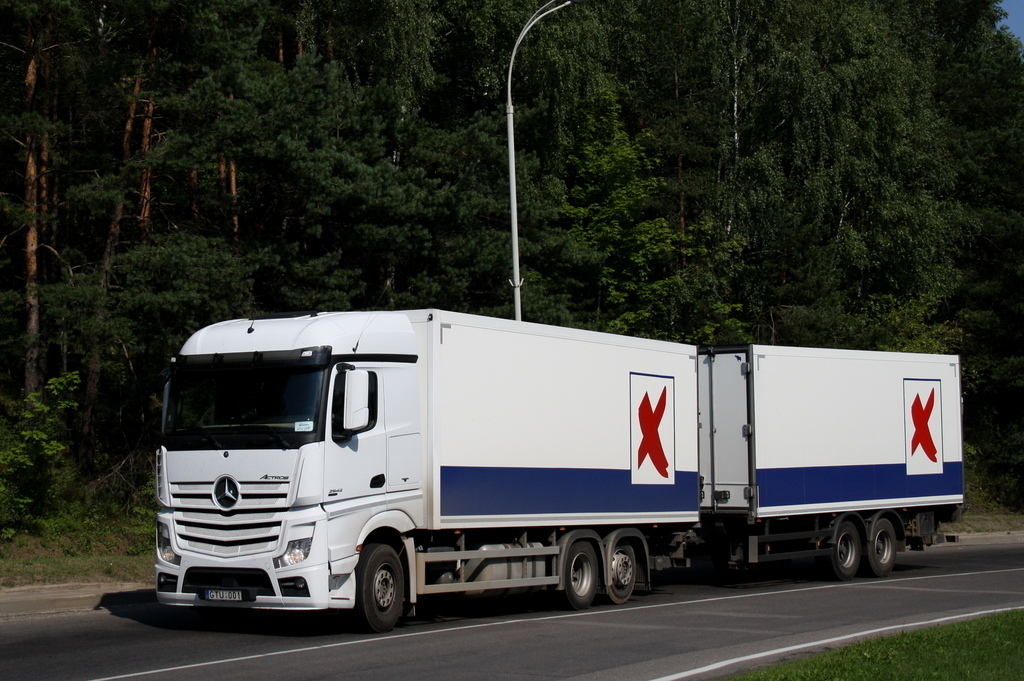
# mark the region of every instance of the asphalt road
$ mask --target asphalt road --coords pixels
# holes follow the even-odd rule
[[[529,597],[477,601],[436,601],[388,635],[367,636],[354,631],[348,618],[334,613],[249,613],[234,622],[207,622],[191,610],[147,604],[111,605],[106,609],[58,614],[0,616],[0,677],[22,681],[123,679],[307,680],[483,679],[496,680],[572,679],[576,681],[609,681],[725,678],[754,667],[876,635],[1009,608],[1024,608],[1024,545],[944,546],[921,553],[901,553],[892,577],[840,583],[820,581],[810,562],[793,564],[787,572],[776,571],[722,583],[706,566],[659,574],[656,589],[621,606],[599,606],[581,613],[561,612],[549,598]]]

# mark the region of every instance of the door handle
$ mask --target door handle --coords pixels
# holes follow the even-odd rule
[[[371,478],[370,485],[371,488],[380,488],[384,486],[386,481],[384,474],[379,474]]]

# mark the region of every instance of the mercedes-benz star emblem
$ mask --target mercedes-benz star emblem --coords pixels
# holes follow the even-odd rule
[[[216,504],[223,509],[231,509],[237,504],[240,499],[240,493],[239,486],[236,480],[229,476],[223,476],[215,482],[213,490],[213,497]]]

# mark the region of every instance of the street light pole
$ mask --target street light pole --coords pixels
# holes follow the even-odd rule
[[[514,45],[508,67],[506,108],[509,164],[509,178],[511,217],[512,263],[513,277],[510,282],[513,286],[515,321],[522,321],[521,292],[523,281],[520,276],[519,261],[517,197],[514,133],[514,111],[512,101],[512,71],[516,53],[527,32],[545,16],[582,0],[550,0],[535,12],[523,27]]]

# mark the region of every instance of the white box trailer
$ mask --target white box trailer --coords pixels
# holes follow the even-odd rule
[[[435,311],[412,321],[424,360],[419,366],[421,385],[425,386],[424,454],[431,514],[426,525],[433,529],[565,524],[605,524],[697,522],[697,422],[678,415],[696,413],[696,347]]]
[[[709,552],[722,567],[740,566],[781,556],[820,555],[840,578],[850,578],[862,555],[875,574],[887,574],[897,550],[934,535],[934,521],[950,518],[960,502],[958,385],[946,375],[957,359],[749,347],[719,350],[432,310],[400,312],[301,313],[225,322],[197,331],[174,359],[165,390],[164,440],[157,457],[157,594],[160,602],[220,611],[226,608],[354,609],[371,630],[387,631],[424,596],[439,593],[511,593],[521,589],[551,588],[564,592],[569,607],[586,608],[598,593],[619,604],[650,584],[650,570],[688,563],[691,556]],[[884,475],[893,464],[895,427],[859,424],[875,414],[861,403],[832,396],[809,397],[801,391],[830,370],[872,402],[891,402],[888,385],[873,394],[873,383],[900,375],[902,401],[919,388],[938,388],[910,413],[920,423],[941,415],[943,430],[916,430],[911,455],[941,447],[943,489],[908,482],[897,495]],[[810,424],[790,410],[813,407]],[[860,437],[865,428],[880,430],[877,441]],[[906,477],[936,476],[908,466]],[[860,357],[860,369],[845,368]]]
[[[892,547],[908,539],[902,527],[912,522],[911,542],[920,543],[937,539],[935,510],[945,519],[962,503],[964,486],[959,359],[953,356],[752,345],[701,349],[700,369],[702,509],[708,522],[720,524],[718,548],[729,553],[720,560],[756,562],[793,557],[795,552],[815,555],[806,540],[820,544],[834,541],[834,515],[845,512],[870,554],[867,561],[878,561],[875,572],[889,572]],[[841,572],[852,574],[857,556],[852,554]],[[750,527],[744,544],[740,526]]]

